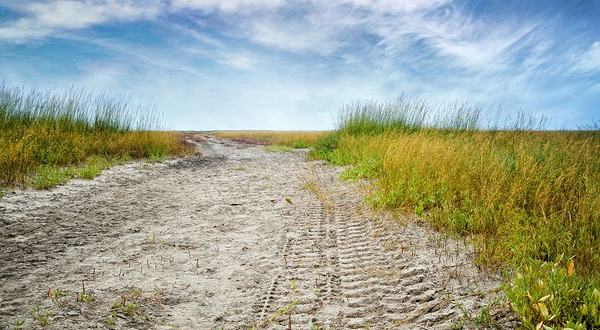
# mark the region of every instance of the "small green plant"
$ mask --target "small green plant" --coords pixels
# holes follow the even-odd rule
[[[240,166],[232,168],[232,170],[240,171],[244,171],[248,169],[247,168],[243,166]]]
[[[50,317],[52,317],[54,313],[50,312],[45,312],[40,309],[40,307],[34,307],[30,313],[33,320],[38,323],[42,327],[47,325],[49,321]]]
[[[424,208],[424,204],[425,203],[421,202],[415,207],[415,214],[419,217],[421,217],[423,214]]]
[[[455,322],[451,325],[451,329],[454,330],[463,330],[464,328],[465,322],[461,319],[456,322]]]
[[[168,149],[160,147],[156,147],[154,148],[150,148],[147,153],[148,153],[149,157],[148,158],[148,162],[161,162],[165,160],[168,153]]]
[[[153,236],[148,235],[147,237],[146,235],[145,242],[149,244],[154,244],[158,242],[158,239],[156,235],[151,235]]]
[[[138,315],[139,305],[132,302],[130,302],[122,307],[121,310],[124,315],[129,316],[135,317]]]
[[[144,296],[141,290],[136,288],[129,290],[128,292],[121,295],[119,300],[113,303],[110,308],[111,315],[106,320],[107,323],[114,324],[117,320],[117,314],[125,316],[129,318],[137,318],[140,316],[147,320],[151,319],[147,313],[141,305],[144,302],[154,301],[160,304],[160,290],[155,285],[155,293],[148,296]]]
[[[92,179],[100,175],[102,171],[114,165],[118,161],[111,162],[104,158],[97,156],[93,156],[86,162],[85,166],[75,171],[77,177],[85,179]]]
[[[66,306],[68,304],[68,300],[66,299],[70,294],[70,292],[65,290],[61,290],[60,288],[56,288],[54,291],[50,290],[49,289],[49,294],[54,304],[61,308]]]
[[[295,300],[291,302],[286,306],[278,310],[266,320],[258,322],[253,326],[249,328],[251,329],[255,329],[256,330],[265,327],[274,322],[277,318],[281,316],[292,312],[295,307],[299,304],[299,300]],[[295,290],[295,282],[293,281],[291,286],[293,286],[292,291]]]
[[[95,299],[94,295],[91,293],[86,293],[82,291],[83,292],[79,292],[77,296],[77,301],[89,303],[93,302]]]
[[[484,306],[485,307],[482,307],[480,312],[478,316],[474,318],[474,324],[481,327],[485,327],[487,328],[493,326],[493,320],[488,309]]]
[[[25,324],[25,320],[16,320],[14,326],[13,325],[12,330],[18,330],[22,329],[23,325]]]

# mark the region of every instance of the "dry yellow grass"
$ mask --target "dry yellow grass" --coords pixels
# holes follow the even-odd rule
[[[111,97],[106,95],[96,96],[81,91],[71,90],[59,95],[53,91],[44,92],[16,87],[3,83],[0,86],[0,188],[4,187],[31,183],[35,181],[34,185],[45,188],[64,182],[74,175],[74,167],[79,167],[88,162],[86,176],[92,177],[108,166],[125,159],[146,157],[157,160],[168,155],[179,155],[186,152],[186,145],[176,132],[151,131],[160,125],[152,110],[129,102],[127,98],[120,96]]]
[[[216,136],[222,138],[238,140],[248,140],[266,144],[282,145],[294,148],[307,148],[313,145],[321,137],[328,133],[328,131],[280,131],[258,130],[237,130],[235,131],[218,131],[210,133]]]

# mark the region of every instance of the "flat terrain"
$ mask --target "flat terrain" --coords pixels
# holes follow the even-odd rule
[[[48,191],[17,191],[0,199],[0,328],[11,328],[24,319],[23,328],[33,328],[45,323],[47,329],[121,328],[148,329],[247,329],[251,327],[271,329],[352,328],[389,329],[444,329],[480,315],[482,308],[491,309],[497,320],[505,316],[501,308],[490,307],[496,299],[498,280],[472,266],[469,244],[441,237],[422,223],[406,220],[404,225],[391,220],[389,214],[369,211],[357,186],[338,179],[339,170],[319,162],[307,162],[305,152],[268,152],[262,147],[203,136],[197,146],[203,155],[153,164],[131,163],[108,170],[94,180],[77,180]]]

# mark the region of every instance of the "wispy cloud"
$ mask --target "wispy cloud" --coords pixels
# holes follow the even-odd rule
[[[218,10],[225,12],[235,12],[243,10],[245,11],[249,10],[256,11],[254,10],[276,8],[284,4],[286,0],[173,0],[172,3],[174,8],[198,9],[211,11]]]
[[[578,73],[587,73],[600,72],[600,41],[596,41],[585,51],[577,56],[574,60],[574,64],[571,71]]]
[[[24,42],[30,39],[35,39],[49,36],[53,36],[66,30],[82,29],[101,24],[118,21],[128,21],[152,18],[160,14],[163,9],[164,5],[161,1],[151,0],[142,3],[131,0],[88,0],[84,1],[62,0],[47,2],[28,2],[11,6],[12,10],[18,12],[21,17],[14,20],[5,22],[0,28],[0,40],[15,42]]]

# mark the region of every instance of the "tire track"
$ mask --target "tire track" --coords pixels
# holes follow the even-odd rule
[[[258,302],[262,309],[257,309],[256,318],[262,320],[259,328],[276,329],[324,329],[407,329],[417,327],[431,329],[448,329],[464,315],[462,309],[474,315],[487,303],[483,294],[472,294],[478,290],[484,293],[492,291],[496,282],[478,278],[465,251],[446,251],[435,240],[436,234],[428,231],[425,227],[412,224],[401,226],[388,219],[389,215],[373,212],[364,205],[362,195],[355,187],[339,181],[328,169],[322,168],[314,173],[322,191],[295,204],[293,216],[295,224],[287,230],[282,248],[282,264],[271,288]],[[464,267],[464,275],[450,274],[446,269],[451,267]],[[444,246],[455,244],[446,242]],[[472,282],[472,278],[482,282]]]
[[[343,328],[356,329],[368,327],[374,329],[384,329],[389,327],[422,325],[430,328],[450,321],[456,316],[456,311],[448,306],[449,300],[442,295],[438,285],[433,280],[437,275],[425,267],[386,250],[377,238],[374,230],[379,228],[371,226],[372,220],[360,202],[358,203],[351,192],[343,192],[334,197],[333,205],[338,226],[339,257],[341,268],[342,283],[341,287],[345,301]]]
[[[260,321],[255,323],[258,327],[272,329],[288,327],[291,321],[292,326],[301,329],[321,327],[337,328],[335,323],[339,313],[339,303],[341,296],[337,248],[337,243],[332,225],[331,215],[326,212],[321,202],[309,196],[305,203],[295,208],[297,220],[293,229],[287,232],[285,242],[282,248],[282,264],[279,277],[273,280],[278,283],[277,288],[270,291],[266,298],[261,298],[258,303],[266,306],[256,315]],[[290,312],[280,316],[280,312],[293,305]]]

